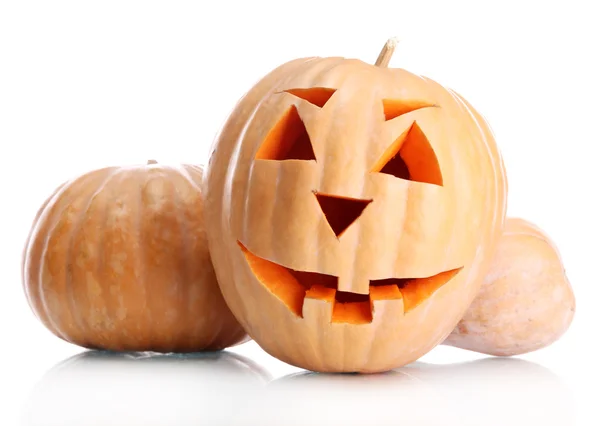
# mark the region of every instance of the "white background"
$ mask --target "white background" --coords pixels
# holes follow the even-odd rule
[[[598,152],[600,112],[599,17],[595,0],[543,1],[330,1],[274,2],[262,1],[22,1],[0,0],[0,216],[0,413],[2,425],[38,425],[336,424],[428,424],[597,425],[598,353],[600,282],[598,275],[600,225]],[[489,119],[502,150],[509,178],[509,214],[532,220],[551,235],[560,249],[577,298],[577,313],[569,331],[554,345],[516,360],[468,362],[483,357],[453,348],[438,347],[421,361],[448,365],[378,378],[332,377],[281,378],[300,371],[269,357],[252,342],[232,349],[246,360],[224,357],[211,368],[207,362],[187,363],[89,361],[46,373],[63,360],[82,351],[50,334],[29,311],[21,286],[20,267],[21,250],[37,208],[60,182],[94,168],[147,161],[205,163],[214,136],[235,102],[258,79],[282,62],[301,56],[347,56],[373,62],[387,38],[396,35],[401,41],[390,65],[426,75],[460,92]]]

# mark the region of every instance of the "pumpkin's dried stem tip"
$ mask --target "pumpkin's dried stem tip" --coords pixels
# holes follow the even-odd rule
[[[389,38],[381,51],[374,65],[383,68],[387,67],[398,43],[398,38],[394,37]]]
[[[386,45],[390,48],[394,48],[398,45],[399,41],[399,38],[397,37],[392,37],[387,40]]]
[[[147,161],[147,165],[157,164],[159,163],[155,160],[151,159]]]

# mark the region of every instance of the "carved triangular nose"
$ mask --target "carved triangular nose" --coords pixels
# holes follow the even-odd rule
[[[315,195],[327,221],[334,233],[338,237],[353,223],[357,220],[367,206],[373,200],[360,199],[336,196],[332,195],[319,193],[315,192]]]

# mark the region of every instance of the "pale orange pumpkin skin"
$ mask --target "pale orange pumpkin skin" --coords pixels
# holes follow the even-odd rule
[[[499,243],[492,263],[478,295],[460,322],[443,344],[490,355],[501,356],[520,355],[547,347],[557,341],[565,334],[572,322],[575,314],[576,304],[574,292],[566,273],[559,250],[548,234],[534,224],[521,218],[509,218],[506,222],[505,230]]]
[[[23,253],[22,272],[25,294],[34,313],[51,332],[69,342],[87,348],[121,351],[189,352],[223,349],[245,340],[245,333],[227,307],[218,288],[208,249],[204,227],[203,200],[201,190],[202,168],[193,165],[165,166],[149,161],[148,165],[104,168],[84,174],[62,185],[45,202],[37,213]]]
[[[320,372],[382,372],[413,362],[443,341],[459,321],[477,293],[502,230],[506,207],[506,180],[503,162],[490,129],[482,116],[460,96],[429,79],[402,70],[373,66],[356,59],[334,58],[300,58],[281,65],[258,82],[237,104],[216,140],[204,181],[207,235],[218,282],[231,310],[252,338],[272,356],[298,367]],[[414,121],[428,139],[440,169],[420,164],[419,150],[410,149],[417,183],[378,173],[395,139],[409,132]],[[314,197],[320,193],[369,201],[368,207],[337,239]],[[279,149],[276,143],[289,125],[300,121],[304,123],[314,152],[287,150],[296,157],[277,161],[288,147]],[[460,271],[442,286],[401,287],[373,288],[372,280],[429,277],[444,271]],[[325,285],[302,289],[290,270],[337,276],[337,291]],[[341,293],[370,298],[370,312],[347,314],[349,304],[333,301]],[[431,149],[420,150],[431,157]]]

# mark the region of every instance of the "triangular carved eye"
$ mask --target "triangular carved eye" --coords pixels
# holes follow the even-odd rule
[[[295,106],[291,106],[282,117],[269,132],[259,149],[256,155],[255,159],[274,160],[282,161],[287,160],[316,160],[311,141],[305,126]]]
[[[373,167],[371,172],[377,172],[392,175],[401,179],[433,184],[443,186],[443,181],[437,157],[426,136],[416,122],[413,122],[409,129],[400,135],[388,148]]]
[[[430,107],[435,107],[436,105],[422,101],[418,100],[406,100],[386,99],[382,101],[385,119],[386,122],[400,116],[411,112],[420,109]]]
[[[321,108],[322,108],[337,90],[329,88],[321,87],[314,87],[312,88],[296,88],[285,90],[285,92],[289,93],[297,97],[305,100],[312,104]]]

